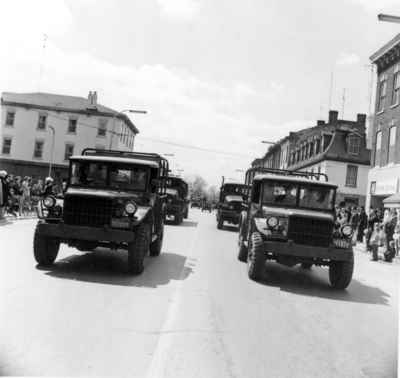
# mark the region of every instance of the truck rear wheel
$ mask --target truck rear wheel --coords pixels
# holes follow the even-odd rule
[[[263,248],[263,243],[261,235],[259,232],[253,232],[250,237],[249,240],[248,256],[247,257],[248,274],[249,278],[256,281],[262,278],[263,273],[264,269],[265,259]]]
[[[144,258],[147,253],[149,249],[149,226],[146,224],[142,224],[137,228],[134,242],[128,243],[128,268],[131,273],[136,274],[141,274],[144,269]]]
[[[59,244],[60,246],[59,240],[42,235],[40,233],[38,230],[38,226],[36,226],[33,245],[34,249],[34,256],[37,263],[41,266],[49,266],[53,264],[58,254],[59,248]]]
[[[157,239],[150,243],[150,256],[154,257],[155,256],[159,256],[161,252],[162,248],[163,241],[164,227],[164,222],[161,222],[161,223],[158,236]]]
[[[219,216],[217,222],[217,229],[222,229],[223,227],[223,222],[224,224],[223,218],[220,217],[222,216]]]
[[[329,267],[329,277],[331,285],[333,288],[342,290],[347,288],[350,283],[351,282],[354,268],[354,255],[352,252],[351,260],[347,261],[332,261]]]

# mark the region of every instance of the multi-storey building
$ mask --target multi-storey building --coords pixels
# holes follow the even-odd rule
[[[59,179],[67,175],[68,159],[72,154],[80,154],[83,148],[90,147],[108,149],[133,150],[135,135],[139,132],[127,116],[97,103],[97,92],[90,92],[88,98],[42,93],[17,93],[3,92],[1,99],[0,153],[0,168],[16,175],[38,177],[48,176],[50,165],[52,166],[52,176]]]
[[[265,155],[257,165],[267,167],[294,170],[308,171],[318,173],[324,173],[328,176],[330,181],[338,185],[337,203],[365,205],[365,190],[370,162],[370,151],[366,146],[366,116],[358,113],[356,121],[338,119],[338,111],[330,111],[328,122],[321,120],[317,121],[317,125],[297,132],[292,132],[286,137],[271,146]]]
[[[367,205],[373,207],[382,207],[384,202],[396,202],[400,205],[400,126],[399,124],[400,116],[400,33],[370,57],[371,62],[377,67],[377,81],[375,111],[374,120],[372,128],[372,151],[371,168],[368,175],[367,198]]]

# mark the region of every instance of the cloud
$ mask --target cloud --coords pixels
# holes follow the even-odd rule
[[[193,19],[196,14],[200,11],[201,5],[199,0],[157,0],[163,14],[172,19],[182,21],[189,21]]]
[[[357,54],[353,53],[341,53],[338,58],[336,62],[337,65],[344,66],[352,65],[356,64],[360,62],[360,58]]]

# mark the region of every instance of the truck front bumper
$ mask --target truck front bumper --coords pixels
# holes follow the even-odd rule
[[[286,242],[272,241],[264,241],[264,250],[268,253],[272,253],[275,255],[283,255],[307,258],[311,258],[328,260],[343,261],[350,261],[353,257],[353,251],[351,247],[346,249],[337,248],[333,246],[327,247],[320,247],[304,245],[295,243],[290,240]]]
[[[240,217],[240,213],[238,213],[234,211],[226,210],[220,210],[219,215],[219,217],[225,221],[227,221],[234,224],[238,224],[239,222]]]
[[[78,240],[104,242],[113,242],[117,243],[126,242],[133,242],[136,234],[130,230],[125,230],[115,229],[108,226],[102,227],[75,226],[62,223],[48,223],[41,221],[38,224],[38,231],[41,235],[60,239],[61,241]]]

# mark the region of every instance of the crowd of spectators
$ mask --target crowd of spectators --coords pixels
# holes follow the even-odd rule
[[[4,218],[7,215],[11,215],[17,218],[36,214],[36,209],[41,197],[50,194],[54,194],[58,193],[58,189],[54,185],[54,180],[50,177],[43,179],[35,179],[35,180],[28,176],[22,177],[9,174],[5,171],[0,171],[0,219]]]
[[[386,261],[391,262],[395,256],[399,256],[400,248],[400,209],[392,209],[370,208],[368,215],[363,207],[344,207],[336,206],[336,218],[339,224],[351,224],[353,231],[353,239],[354,243],[358,242],[365,243],[367,251],[371,252],[373,261],[377,261],[380,252]]]

